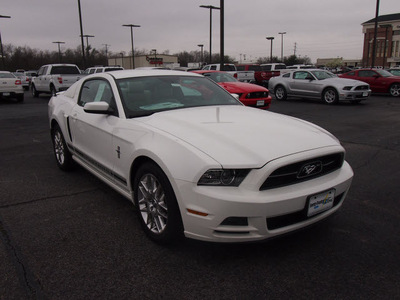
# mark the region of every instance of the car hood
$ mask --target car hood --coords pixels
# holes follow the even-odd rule
[[[367,83],[357,80],[345,78],[337,77],[333,77],[335,78],[327,78],[323,80],[322,81],[328,84],[336,84],[344,86],[350,86],[363,85],[367,85]]]
[[[255,92],[266,91],[268,90],[263,87],[253,84],[241,82],[219,82],[218,84],[231,93],[244,93]]]
[[[150,116],[141,118],[141,122],[165,132],[190,144],[211,157],[223,166],[228,167],[256,168],[261,167],[271,160],[292,154],[319,148],[339,145],[338,140],[326,131],[313,124],[287,116],[242,106],[213,106],[190,108],[156,113]]]

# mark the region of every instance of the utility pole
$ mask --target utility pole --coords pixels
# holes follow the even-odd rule
[[[107,61],[107,67],[108,65],[108,46],[111,46],[108,44],[101,44],[105,46],[106,57]]]
[[[61,62],[61,55],[60,44],[65,44],[65,42],[59,41],[54,41],[56,42],[52,42],[58,44],[58,49],[59,59],[60,64]]]
[[[377,35],[378,20],[379,12],[379,0],[377,0],[376,5],[376,14],[375,18],[374,33],[373,45],[372,54],[372,61],[371,68],[374,68],[375,62],[376,51]]]
[[[296,56],[297,44],[297,42],[295,42],[294,45],[294,56]]]

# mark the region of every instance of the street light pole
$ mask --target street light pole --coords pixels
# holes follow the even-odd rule
[[[130,27],[131,31],[131,47],[132,55],[131,68],[134,69],[135,69],[134,55],[134,51],[133,28],[136,27],[141,27],[140,25],[128,24],[123,24],[125,25],[121,25],[125,27]]]
[[[80,0],[78,0],[79,17],[80,23],[80,29],[81,45],[82,51],[83,65],[83,69],[86,69],[86,61],[84,47],[84,41],[83,36],[84,38],[83,31],[82,18],[81,9]]]
[[[211,65],[212,59],[212,10],[214,9],[218,10],[221,8],[210,5],[200,5],[201,8],[206,8],[210,10],[210,32],[209,49],[209,62]]]
[[[3,46],[1,36],[1,31],[0,33],[0,46],[2,61],[3,70],[5,70],[5,62],[4,57]],[[0,15],[0,18],[10,18],[12,17],[8,16]]]
[[[59,41],[54,41],[56,42],[52,42],[58,44],[58,49],[59,59],[60,64],[61,62],[61,55],[60,44],[65,44],[65,42]]]
[[[220,70],[223,71],[224,71],[224,0],[220,0]]]
[[[282,35],[281,36],[281,62],[283,62],[283,35],[287,33],[285,32],[279,32],[278,34]]]
[[[274,37],[266,37],[266,39],[271,41],[270,57],[270,63],[272,63],[272,55],[273,43]]]
[[[203,49],[204,45],[202,44],[200,44],[197,46],[201,48],[201,63],[203,63]]]

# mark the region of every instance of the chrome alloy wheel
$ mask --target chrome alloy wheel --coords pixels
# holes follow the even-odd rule
[[[152,174],[146,174],[142,176],[139,182],[138,199],[138,203],[141,216],[148,229],[152,232],[156,234],[161,234],[167,226],[168,216],[168,210],[167,205],[165,201],[166,197],[164,190],[162,186],[156,177]]]
[[[396,97],[400,96],[400,84],[395,84],[397,83],[393,84],[392,84],[390,88],[390,95]]]
[[[276,90],[275,95],[278,100],[283,100],[285,97],[285,91],[282,87],[278,87]]]
[[[333,89],[329,89],[325,91],[323,97],[324,101],[328,104],[332,104],[337,102],[337,97],[338,97],[336,93]]]
[[[60,131],[57,130],[54,134],[54,138],[53,136],[54,142],[54,152],[57,160],[60,165],[64,165],[65,159],[65,149],[62,136],[60,132]]]

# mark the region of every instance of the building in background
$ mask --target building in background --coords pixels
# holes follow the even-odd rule
[[[400,13],[378,16],[378,22],[375,57],[374,67],[381,67],[385,68],[400,65]],[[372,65],[373,46],[375,27],[375,18],[372,19],[361,24],[363,27],[364,39],[363,54],[362,65],[368,67]]]
[[[148,55],[139,55],[134,57],[135,61],[135,68],[144,67],[175,67],[178,63],[178,57],[174,55],[169,55],[152,53]],[[121,66],[125,69],[132,69],[132,56],[125,56],[121,55],[112,57],[108,59],[108,65],[117,65]]]

